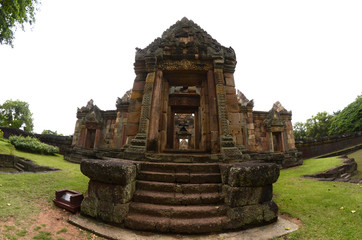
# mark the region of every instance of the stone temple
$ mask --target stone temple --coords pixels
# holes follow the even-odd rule
[[[131,90],[117,100],[116,110],[102,111],[92,101],[77,111],[77,121],[73,138],[72,149],[64,156],[67,160],[81,163],[81,171],[90,178],[87,195],[81,206],[81,214],[109,223],[132,229],[149,231],[179,233],[202,233],[226,231],[267,224],[277,220],[278,207],[272,200],[272,184],[279,178],[279,169],[302,164],[295,146],[291,120],[292,114],[281,106],[278,101],[268,112],[253,111],[253,100],[249,101],[241,92],[235,90],[234,73],[237,61],[234,50],[221,45],[193,21],[183,18],[168,29],[144,49],[137,49],[134,66],[136,76]]]

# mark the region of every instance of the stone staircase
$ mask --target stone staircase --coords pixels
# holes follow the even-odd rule
[[[226,216],[226,207],[221,192],[221,178],[218,163],[166,163],[142,162],[140,167],[136,182],[136,190],[129,208],[129,212],[125,220],[125,226],[132,229],[146,231],[170,232],[177,233],[205,233],[221,231],[223,227],[228,220]]]
[[[24,172],[24,167],[25,169],[24,165],[18,162],[16,162],[14,166],[14,168],[20,172]]]

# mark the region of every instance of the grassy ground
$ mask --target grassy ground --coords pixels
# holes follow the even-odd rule
[[[279,207],[282,213],[286,213],[292,217],[300,219],[303,224],[298,231],[289,235],[287,239],[362,239],[362,234],[361,227],[362,217],[361,206],[362,202],[361,185],[348,183],[336,182],[323,182],[302,178],[302,175],[315,173],[340,165],[341,159],[334,157],[329,158],[309,159],[304,161],[303,166],[291,169],[283,170],[277,182],[274,186],[275,201]]]
[[[281,212],[300,219],[303,224],[298,231],[287,236],[288,239],[362,239],[361,224],[362,220],[361,207],[362,200],[361,185],[335,182],[320,182],[302,178],[302,175],[314,173],[328,169],[341,164],[341,159],[332,156],[331,158],[315,159],[306,160],[301,167],[281,171],[280,179],[274,186],[275,201],[278,205]],[[0,220],[12,218],[20,224],[29,219],[36,217],[44,205],[51,206],[55,191],[64,188],[69,188],[84,193],[87,188],[88,178],[82,175],[79,169],[79,164],[75,164],[64,161],[62,155],[52,156],[45,156],[26,153],[10,149],[5,142],[0,141],[0,153],[13,154],[30,159],[38,164],[62,169],[63,171],[47,173],[8,174],[0,173]],[[19,226],[15,225],[6,227],[16,227],[18,231],[15,239],[27,239],[21,236],[21,230],[27,226]],[[45,237],[40,239],[50,239]]]
[[[24,219],[39,212],[42,207],[38,204],[45,201],[50,204],[55,195],[55,190],[67,188],[84,193],[87,188],[88,178],[80,173],[79,164],[75,164],[65,161],[61,155],[52,156],[40,155],[21,152],[15,150],[13,153],[18,156],[27,158],[32,160],[39,165],[57,168],[63,170],[58,172],[40,173],[8,174],[0,173],[0,219],[5,220],[11,216]],[[8,149],[1,141],[0,144],[0,153],[7,153]]]

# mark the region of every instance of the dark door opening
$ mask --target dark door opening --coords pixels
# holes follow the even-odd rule
[[[86,144],[86,148],[89,149],[93,149],[94,147],[95,140],[96,130],[94,129],[87,129]]]

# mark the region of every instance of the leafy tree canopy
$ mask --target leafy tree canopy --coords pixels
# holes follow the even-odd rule
[[[14,100],[7,100],[1,105],[0,106],[0,126],[10,127],[17,128],[23,128],[25,132],[26,131],[30,132],[33,131],[33,123],[32,114],[29,109],[29,103],[18,100],[12,101]]]
[[[305,124],[306,130],[306,135],[311,138],[316,138],[326,136],[330,135],[329,134],[329,128],[331,124],[333,116],[324,111],[325,112],[318,112],[316,116],[312,116],[311,118],[307,120]]]
[[[47,130],[43,130],[41,134],[42,134],[54,135],[63,136],[62,134],[58,134],[57,131]]]
[[[361,95],[357,97],[355,101],[350,104],[346,107],[334,117],[333,121],[330,127],[329,133],[330,135],[334,135],[353,132],[360,131],[362,131],[362,95]]]
[[[24,24],[29,23],[31,26],[35,21],[35,13],[37,9],[38,4],[38,0],[0,0],[0,44],[7,44],[13,46],[14,33],[17,27],[21,27],[24,31]]]

